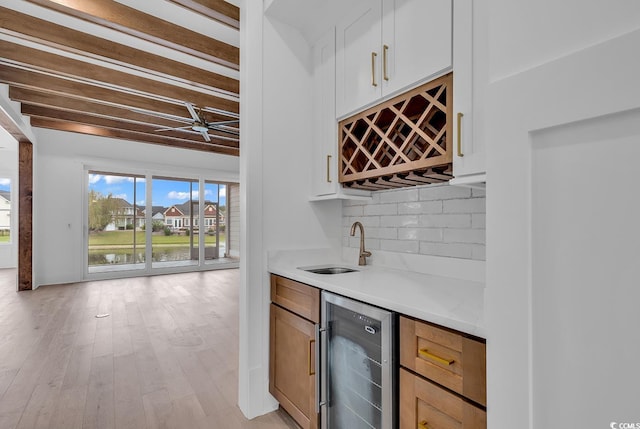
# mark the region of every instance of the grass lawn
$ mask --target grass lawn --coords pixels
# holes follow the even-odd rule
[[[10,236],[8,235],[0,235],[0,243],[9,243],[10,239]]]
[[[92,233],[89,236],[89,246],[129,245],[133,245],[133,233],[130,229],[129,231],[115,231]],[[188,245],[190,242],[190,237],[185,235],[173,235],[169,236],[161,235],[152,235],[152,244],[161,245],[176,245],[183,244]],[[138,231],[136,234],[136,244],[145,244],[145,231]],[[215,244],[216,236],[205,235],[205,244]],[[225,242],[225,234],[220,232],[220,242]],[[197,243],[197,236],[193,239]]]

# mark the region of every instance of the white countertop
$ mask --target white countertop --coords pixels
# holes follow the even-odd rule
[[[268,270],[272,273],[335,293],[466,333],[486,339],[484,324],[484,282],[372,265],[362,266],[344,263],[341,257],[326,250],[271,251],[268,260]],[[352,268],[359,271],[332,275],[311,273],[298,267],[333,265]]]

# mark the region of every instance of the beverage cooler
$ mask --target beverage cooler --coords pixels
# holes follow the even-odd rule
[[[397,404],[393,399],[397,398],[396,343],[395,333],[397,317],[395,313],[324,291],[322,291],[322,323],[319,329],[321,356],[320,362],[319,407],[321,415],[321,428],[326,429],[395,429],[397,425]]]

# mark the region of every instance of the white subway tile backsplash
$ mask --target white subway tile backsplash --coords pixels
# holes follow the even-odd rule
[[[408,188],[410,189],[405,189],[390,191],[386,191],[375,193],[373,194],[379,197],[380,203],[393,203],[413,201],[418,201],[419,192],[417,188]]]
[[[443,241],[450,243],[462,243],[481,244],[485,244],[485,230],[475,229],[460,229],[451,228],[447,229],[444,229]]]
[[[471,214],[434,214],[432,215],[420,215],[420,225],[423,227],[458,228],[471,228]]]
[[[420,223],[420,215],[398,215],[396,216],[382,216],[380,220],[380,226],[387,227],[405,227],[418,226]]]
[[[486,214],[484,213],[479,213],[475,214],[472,214],[472,228],[477,229],[485,229],[486,227]]]
[[[432,186],[420,189],[419,192],[419,201],[439,200],[443,200],[465,198],[471,198],[471,189],[469,188],[445,185],[441,185],[437,186]]]
[[[419,253],[420,246],[418,241],[400,240],[380,240],[380,250],[393,252],[408,253]]]
[[[441,242],[443,239],[443,230],[439,228],[398,228],[397,238],[400,240],[411,240],[424,241]]]
[[[415,214],[438,213],[442,213],[443,209],[443,205],[442,201],[422,201],[418,202],[413,202],[397,203],[397,213],[401,215],[404,214]]]
[[[472,248],[472,259],[475,260],[482,260],[482,261],[486,260],[486,246],[484,245],[473,245]]]
[[[451,200],[447,200],[443,201],[443,213],[486,213],[486,201],[484,197],[480,198],[456,199]]]
[[[366,248],[401,253],[411,253],[469,259],[485,260],[486,201],[484,190],[480,190],[446,185],[430,185],[428,186],[372,193],[372,198],[368,200],[344,201],[343,206],[343,245],[347,247],[358,248],[360,239],[358,232],[354,238],[349,236],[350,228],[354,221],[359,221],[365,226]]]
[[[398,214],[398,204],[372,204],[364,207],[364,216],[383,215],[394,215]]]

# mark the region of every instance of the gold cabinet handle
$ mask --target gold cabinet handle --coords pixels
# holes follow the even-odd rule
[[[389,81],[388,70],[388,54],[389,46],[385,44],[384,46],[383,44],[383,78],[385,81]]]
[[[454,359],[446,359],[431,353],[426,349],[419,349],[418,353],[422,357],[429,360],[437,362],[441,364],[449,366],[450,365],[454,363]]]
[[[458,112],[457,115],[457,155],[458,157],[462,157],[465,155],[462,153],[461,140],[461,131],[462,127],[461,126],[463,114],[462,112]]]
[[[371,55],[371,66],[372,86],[377,87],[378,85],[376,81],[375,72],[375,66],[377,54],[376,52],[372,52]]]
[[[326,179],[328,183],[332,183],[332,181],[330,175],[330,167],[332,155],[327,155],[326,175]]]
[[[418,429],[429,429],[427,422],[423,420],[418,423]]]
[[[312,354],[315,355],[315,351],[313,353],[312,350],[315,350],[314,344],[315,344],[315,339],[311,339],[309,342],[308,359],[308,375],[315,375],[315,365],[312,366]]]

